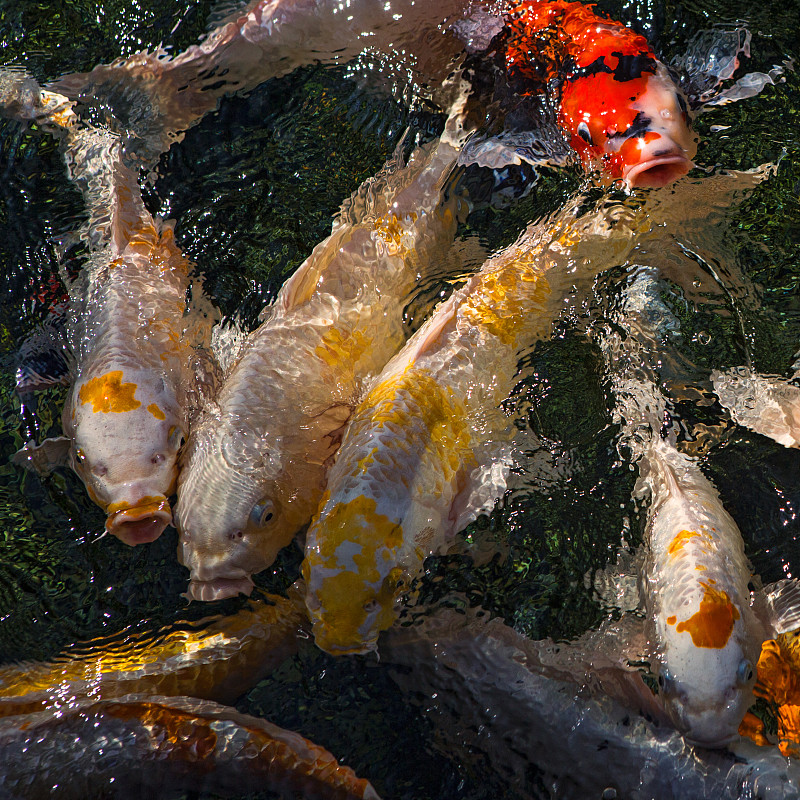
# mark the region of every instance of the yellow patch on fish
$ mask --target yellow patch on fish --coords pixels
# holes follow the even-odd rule
[[[326,333],[321,342],[315,349],[316,355],[329,366],[334,367],[341,365],[348,365],[349,367],[359,360],[365,351],[372,346],[373,341],[360,331],[354,331],[350,333],[344,333],[338,329],[332,327]]]
[[[326,646],[337,648],[357,648],[361,643],[360,627],[367,621],[366,604],[377,599],[381,609],[377,623],[379,631],[391,626],[393,618],[392,610],[397,579],[397,568],[392,569],[380,585],[381,573],[378,568],[378,557],[384,564],[403,541],[402,527],[376,510],[376,501],[363,495],[335,506],[319,524],[322,530],[318,533],[319,549],[308,553],[301,569],[308,585],[312,584],[311,569],[320,568],[337,571],[324,577],[316,594],[321,606],[320,614],[325,631]],[[348,551],[349,555],[342,564],[336,553],[341,544],[357,544],[357,552]]]
[[[146,511],[155,511],[162,507],[166,502],[166,497],[161,494],[156,496],[146,496],[141,498],[136,505],[132,505],[126,501],[122,501],[109,504],[106,509],[106,514],[114,514],[122,511],[133,510],[145,512]]]
[[[115,370],[98,377],[90,379],[80,388],[79,397],[81,404],[91,403],[93,412],[107,413],[111,412],[118,413],[134,410],[140,407],[141,403],[135,399],[136,383],[122,383],[123,371]]]
[[[699,609],[693,616],[677,625],[676,629],[678,633],[686,632],[690,633],[694,646],[699,647],[721,649],[725,647],[732,633],[735,621],[740,618],[739,610],[733,605],[725,591],[712,588],[711,584],[700,582],[705,590]]]
[[[162,421],[166,419],[164,412],[160,408],[157,404],[153,403],[147,406],[147,410],[157,419]]]
[[[680,551],[682,551],[687,542],[694,538],[703,538],[702,534],[694,531],[682,530],[673,539],[668,548],[668,554],[674,558]]]
[[[398,218],[396,214],[392,214],[386,218],[380,218],[375,221],[374,228],[376,232],[385,243],[390,254],[396,254],[402,249],[404,249],[402,239],[406,232],[405,226],[402,220]],[[418,215],[413,212],[408,215],[408,218],[412,224],[416,222]]]
[[[551,291],[550,286],[537,266],[521,255],[516,261],[480,276],[480,285],[466,299],[460,312],[472,324],[483,328],[506,344],[513,345],[525,331],[525,321],[536,318],[537,308],[542,306]]]

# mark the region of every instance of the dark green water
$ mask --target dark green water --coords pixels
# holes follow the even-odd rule
[[[239,601],[189,608],[181,597],[188,575],[175,559],[177,536],[171,528],[153,545],[132,549],[102,534],[104,518],[72,474],[64,472],[42,481],[7,462],[24,440],[14,389],[14,351],[47,313],[39,294],[58,269],[56,238],[76,228],[83,212],[81,197],[67,180],[55,141],[16,122],[0,120],[0,662],[50,658],[71,642],[113,633],[131,624],[151,629],[218,610],[236,611]],[[224,103],[164,156],[146,200],[153,211],[175,219],[179,244],[206,276],[206,287],[224,311],[251,323],[284,280],[330,229],[331,217],[344,197],[384,162],[407,125],[428,133],[438,125],[435,115],[414,112],[348,81],[342,69],[310,67]],[[570,638],[600,621],[603,613],[584,586],[583,575],[608,563],[622,537],[637,541],[641,517],[630,496],[636,474],[618,457],[599,351],[584,337],[584,322],[601,302],[590,300],[563,319],[553,339],[526,355],[526,378],[510,403],[519,422],[542,436],[547,451],[571,466],[545,489],[532,477],[469,530],[473,542],[495,542],[499,554],[476,565],[468,554],[430,558],[416,604],[481,604],[532,637]],[[776,173],[732,214],[726,258],[746,280],[741,291],[682,297],[682,349],[697,367],[700,389],[709,370],[751,362],[759,371],[786,374],[800,345],[800,75],[789,71],[784,83],[768,87],[758,97],[705,113],[696,124],[702,140],[696,161],[701,168],[748,169],[767,162],[780,162]],[[327,748],[373,783],[384,798],[488,798],[514,796],[480,759],[467,763],[439,752],[426,722],[372,659],[333,659],[309,646],[240,701],[239,708],[300,732]],[[23,65],[42,82],[165,42],[179,52],[203,33],[212,2],[57,2],[0,0],[0,63]],[[678,407],[688,431],[703,425],[716,432],[704,452],[704,464],[745,537],[749,557],[765,582],[800,573],[800,454],[728,424],[720,406],[700,405],[689,395]],[[601,2],[601,9],[646,33],[666,61],[683,52],[694,33],[719,22],[743,22],[754,35],[746,71],[765,71],[800,52],[800,5],[796,2],[642,2]],[[511,241],[529,220],[556,206],[575,187],[575,176],[552,174],[516,209],[475,213],[461,234],[478,233],[494,247]],[[296,578],[301,552],[291,547],[257,584],[278,592]],[[63,392],[54,388],[39,399],[39,436],[57,433]],[[77,269],[81,253],[67,252]]]

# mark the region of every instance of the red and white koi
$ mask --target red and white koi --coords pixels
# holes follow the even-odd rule
[[[690,171],[698,142],[690,127],[690,116],[686,100],[643,36],[611,19],[596,14],[591,4],[561,0],[524,0],[505,13],[504,44],[506,65],[513,88],[521,94],[549,93],[555,84],[558,121],[585,165],[600,166],[611,179],[621,179],[628,188],[665,186]]]

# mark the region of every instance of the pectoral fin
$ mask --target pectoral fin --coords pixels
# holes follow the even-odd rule
[[[47,439],[39,445],[29,442],[12,456],[12,462],[40,475],[47,475],[56,467],[69,466],[69,457],[72,440],[64,436]]]
[[[780,635],[800,628],[800,580],[794,579],[785,579],[764,587],[762,591],[763,607],[762,615],[768,631],[773,638]]]

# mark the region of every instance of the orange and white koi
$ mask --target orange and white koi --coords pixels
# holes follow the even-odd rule
[[[49,710],[55,713],[84,700],[106,700],[129,695],[189,696],[231,704],[297,651],[298,638],[307,626],[303,592],[292,587],[287,598],[269,594],[264,601],[253,602],[234,615],[213,617],[145,634],[122,631],[110,639],[98,639],[74,645],[50,662],[26,662],[0,668],[0,717],[15,716]]]
[[[424,557],[447,547],[455,534],[505,492],[513,425],[499,407],[514,387],[520,350],[549,335],[564,296],[576,282],[591,281],[597,272],[623,260],[649,222],[646,212],[620,208],[616,217],[595,212],[578,217],[571,206],[550,222],[531,226],[515,244],[488,261],[478,273],[444,302],[375,380],[349,422],[319,510],[306,535],[306,555],[302,569],[316,644],[330,653],[357,653],[376,649],[377,635],[393,623],[397,597],[421,568]]]
[[[82,235],[91,254],[78,277],[71,283],[67,335],[74,364],[71,387],[62,416],[64,435],[35,446],[30,442],[15,456],[17,462],[42,471],[67,462],[78,473],[93,501],[107,512],[106,530],[131,545],[154,541],[172,520],[168,497],[174,492],[177,478],[177,455],[187,431],[191,394],[199,390],[195,365],[203,359],[197,346],[209,344],[213,310],[194,313],[187,303],[187,294],[193,282],[191,266],[177,247],[171,226],[151,215],[144,206],[136,175],[126,164],[121,141],[113,134],[81,124],[64,97],[59,104],[49,92],[30,107],[38,109],[38,120],[51,107],[45,121],[62,130],[63,147],[70,178],[82,188],[89,218]]]
[[[318,508],[329,460],[338,446],[342,427],[365,387],[405,341],[404,308],[421,274],[440,259],[452,242],[465,202],[456,191],[445,192],[445,183],[457,159],[462,133],[457,113],[440,140],[418,148],[405,165],[399,152],[384,171],[358,189],[335,224],[331,236],[319,245],[281,289],[263,324],[249,336],[214,403],[192,431],[180,480],[176,517],[180,535],[179,560],[191,570],[190,598],[210,600],[252,590],[251,574],[267,568]]]
[[[640,269],[633,277],[615,317],[616,324],[600,340],[616,401],[614,416],[621,426],[621,440],[639,463],[638,496],[649,497],[645,534],[645,561],[640,579],[640,593],[650,627],[651,667],[657,676],[660,694],[675,726],[693,743],[708,747],[722,747],[737,737],[739,725],[754,699],[755,665],[768,631],[753,609],[749,585],[752,574],[741,533],[709,480],[704,476],[696,459],[682,453],[660,434],[667,416],[667,399],[659,389],[655,370],[664,353],[663,339],[679,326],[662,298],[651,270]]]
[[[280,796],[327,800],[380,800],[371,784],[340,763],[330,752],[299,734],[216,703],[189,697],[163,697],[155,695],[128,695],[115,700],[88,699],[66,707],[56,715],[49,711],[0,719],[0,789],[5,797],[47,797],[65,800],[102,796],[137,798],[149,793],[159,797],[173,797],[196,792],[225,797],[267,792]]]
[[[691,130],[688,103],[643,36],[615,21],[594,12],[593,5],[563,0],[524,0],[506,12],[503,38],[506,66],[513,89],[523,95],[550,92],[555,84],[558,121],[585,165],[600,166],[611,179],[620,179],[629,187],[663,187],[689,172],[698,142]]]

